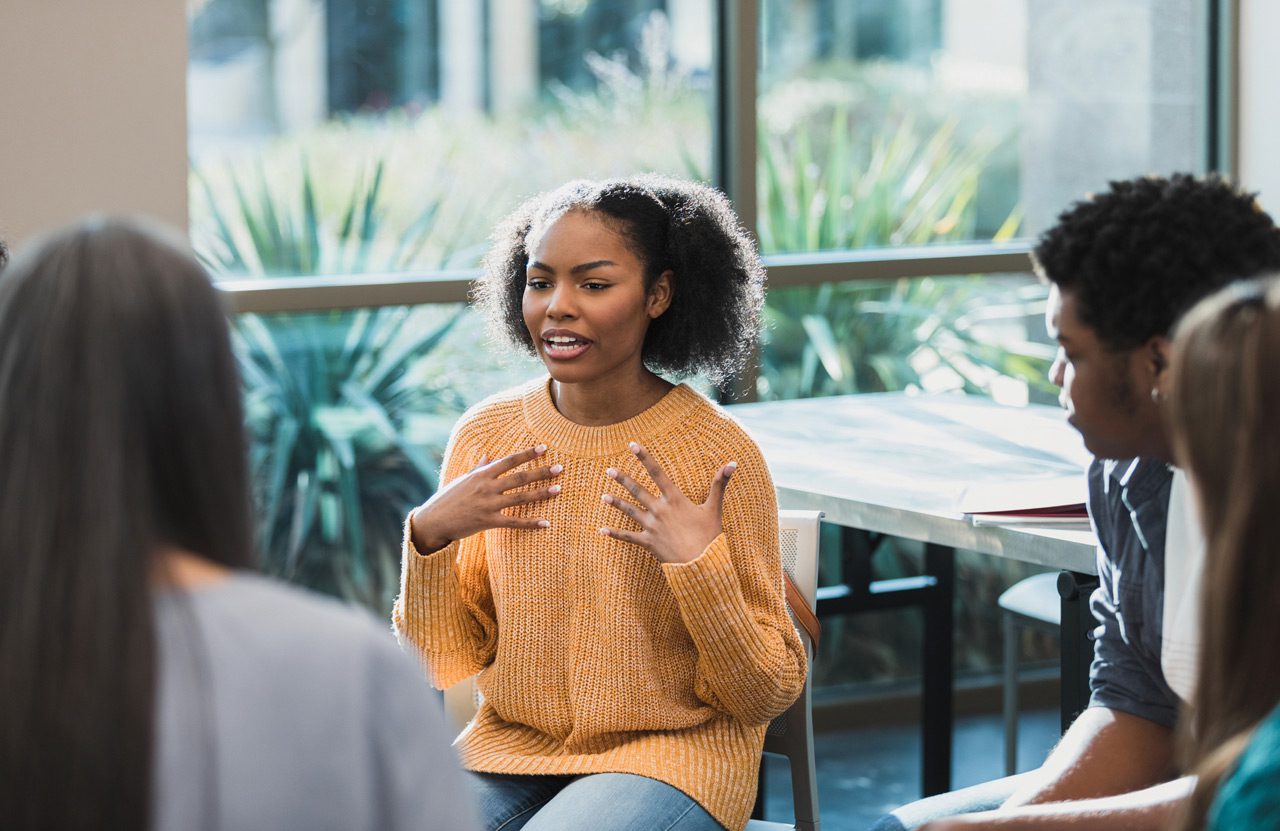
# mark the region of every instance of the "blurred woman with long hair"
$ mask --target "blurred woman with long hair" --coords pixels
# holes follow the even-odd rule
[[[19,253],[0,276],[0,818],[5,829],[235,829],[471,827],[442,722],[417,666],[371,618],[250,573],[251,523],[239,381],[219,294],[191,255],[165,232],[130,221],[92,220],[53,235]]]
[[[1198,304],[1180,324],[1175,343],[1171,401],[1177,456],[1192,485],[1208,543],[1202,610],[1202,645],[1196,695],[1183,740],[1188,768],[1199,776],[1182,828],[1280,828],[1280,598],[1280,365],[1280,280],[1239,282]]]

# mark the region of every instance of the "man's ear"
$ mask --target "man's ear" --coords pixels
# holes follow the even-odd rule
[[[1154,336],[1144,346],[1144,356],[1146,364],[1150,373],[1153,397],[1161,399],[1166,397],[1170,389],[1170,374],[1168,370],[1172,355],[1172,345],[1170,339],[1165,336]]]
[[[646,310],[649,317],[655,319],[661,316],[670,306],[673,296],[673,271],[668,269],[657,278],[649,289]]]
[[[1170,339],[1164,336],[1155,336],[1148,341],[1147,346],[1151,367],[1154,375],[1160,375],[1169,365],[1172,353],[1172,345]]]

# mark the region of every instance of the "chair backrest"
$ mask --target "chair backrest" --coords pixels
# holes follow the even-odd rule
[[[813,649],[803,627],[797,626],[797,631],[809,654],[809,671],[801,695],[788,709],[771,723],[766,734],[764,752],[785,756],[789,759],[795,815],[795,828],[802,831],[817,831],[819,824],[816,771],[813,743],[811,688]],[[813,511],[781,510],[779,514],[779,534],[783,568],[808,603],[811,611],[816,611],[817,568],[821,512]]]
[[[476,680],[476,676],[473,675],[444,690],[443,695],[443,704],[446,718],[459,733],[465,729],[478,710],[482,699]]]
[[[802,626],[797,626],[797,631],[809,655],[809,670],[801,695],[788,709],[771,723],[766,734],[764,751],[789,758],[795,813],[795,828],[801,831],[816,831],[819,827],[816,770],[814,755],[811,709],[812,645]],[[817,511],[781,510],[779,514],[779,541],[783,569],[809,605],[810,611],[816,611],[817,574],[820,520],[824,514]],[[473,676],[446,690],[444,696],[446,713],[459,730],[463,729],[477,711],[481,698]]]

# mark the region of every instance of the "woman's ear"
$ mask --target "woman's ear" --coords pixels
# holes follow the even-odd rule
[[[654,282],[648,292],[646,311],[651,320],[661,316],[670,306],[673,296],[673,270],[667,269]]]

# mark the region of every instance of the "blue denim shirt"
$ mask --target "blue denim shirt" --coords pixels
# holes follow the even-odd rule
[[[1164,582],[1164,547],[1172,473],[1166,463],[1151,459],[1093,461],[1089,470],[1089,514],[1099,542],[1097,560],[1100,585],[1089,599],[1092,612],[1100,624],[1093,630],[1094,656],[1090,671],[1091,705],[1133,714],[1169,728],[1174,727],[1180,701],[1165,680],[1161,666],[1161,652]]]

